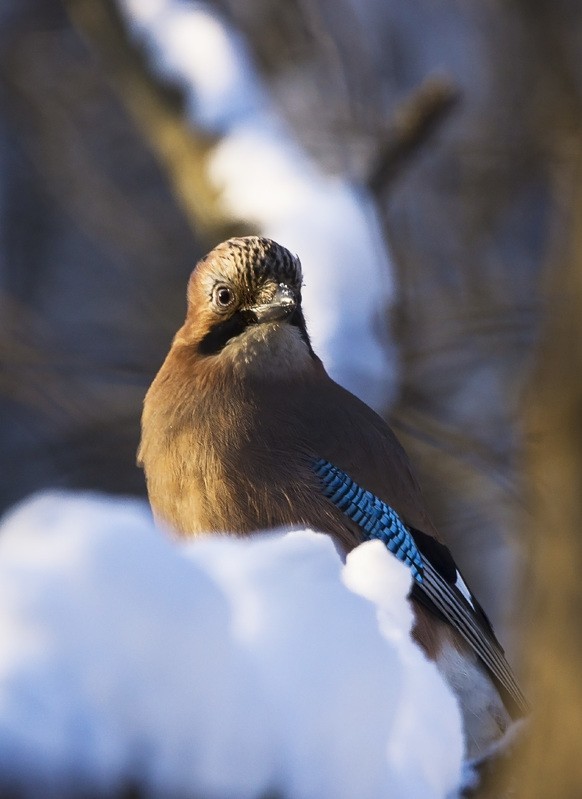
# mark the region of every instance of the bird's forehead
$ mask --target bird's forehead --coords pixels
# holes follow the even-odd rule
[[[247,289],[251,290],[259,287],[268,281],[280,282],[300,287],[302,279],[300,260],[284,247],[268,238],[253,237],[234,238],[220,244],[209,254],[205,260],[214,275],[239,283],[243,283]]]

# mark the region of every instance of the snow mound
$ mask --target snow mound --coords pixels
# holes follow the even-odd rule
[[[409,572],[378,542],[365,543],[350,555],[344,567],[329,537],[308,531],[258,535],[246,540],[214,536],[188,543],[175,543],[155,528],[144,503],[89,494],[48,492],[29,499],[3,520],[0,535],[0,787],[23,790],[23,796],[109,795],[132,783],[151,796],[260,797],[270,792],[286,798],[447,797],[459,786],[463,743],[460,717],[453,694],[410,637],[411,613],[406,597],[410,584]]]

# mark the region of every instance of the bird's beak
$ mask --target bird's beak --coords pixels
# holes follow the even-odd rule
[[[284,284],[279,284],[274,295],[268,303],[254,306],[248,309],[256,322],[259,323],[282,320],[291,315],[297,306],[297,298],[295,292],[290,288]]]

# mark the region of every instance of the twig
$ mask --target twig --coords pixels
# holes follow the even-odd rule
[[[395,177],[417,151],[432,136],[460,99],[460,92],[450,79],[443,77],[429,77],[402,104],[396,111],[377,155],[369,171],[367,182],[373,194],[381,195],[393,181]]]

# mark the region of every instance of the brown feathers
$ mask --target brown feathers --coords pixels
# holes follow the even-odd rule
[[[405,454],[388,426],[366,405],[331,380],[311,348],[300,307],[301,271],[299,261],[278,245],[265,239],[251,237],[223,243],[198,264],[188,284],[188,316],[145,399],[139,459],[146,472],[151,503],[156,515],[185,536],[209,530],[243,533],[274,526],[307,525],[331,533],[349,550],[361,540],[361,531],[322,496],[310,465],[312,458],[327,458],[394,507],[412,525],[434,532]],[[253,318],[259,308],[265,310],[283,284],[294,294],[294,317],[260,323]],[[216,292],[228,290],[223,298],[231,302],[221,306]]]
[[[346,552],[363,540],[363,530],[326,498],[313,468],[313,460],[324,458],[396,510],[407,525],[437,537],[403,448],[385,422],[364,403],[332,381],[312,349],[301,309],[301,268],[298,259],[269,239],[251,237],[223,242],[196,266],[188,285],[188,315],[147,395],[142,418],[142,437],[138,457],[146,472],[150,501],[156,517],[184,537],[209,532],[227,532],[242,535],[273,527],[307,527],[331,534]],[[476,658],[456,632],[430,611],[415,603],[417,623],[415,634],[429,656],[454,674],[450,681],[471,674],[488,689],[478,695],[466,691],[465,718],[503,718],[503,705]]]

